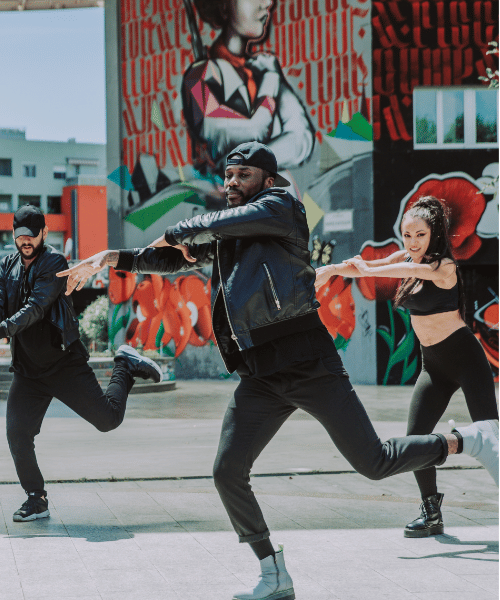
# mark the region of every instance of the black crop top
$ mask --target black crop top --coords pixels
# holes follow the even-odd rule
[[[456,310],[459,308],[459,303],[458,280],[454,287],[447,289],[437,287],[432,280],[423,280],[421,289],[418,292],[410,294],[403,303],[403,306],[408,309],[411,315],[426,316]]]

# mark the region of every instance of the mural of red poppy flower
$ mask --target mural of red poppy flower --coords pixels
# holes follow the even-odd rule
[[[407,198],[403,208],[402,215],[422,196],[431,195],[444,200],[450,209],[450,221],[449,234],[454,255],[457,260],[466,260],[470,258],[478,251],[482,244],[481,239],[476,232],[477,225],[486,207],[486,199],[479,189],[470,179],[456,175],[440,179],[431,177],[421,182],[413,193]],[[397,228],[401,225],[399,221]]]
[[[321,305],[318,311],[319,317],[334,339],[339,335],[345,340],[350,340],[355,327],[355,306],[351,290],[351,283],[346,281],[343,277],[338,276],[334,276],[323,286],[318,291],[316,296]]]
[[[136,287],[136,275],[132,273],[116,270],[111,268],[109,271],[109,278],[108,295],[111,302],[115,305],[127,301],[132,295]]]
[[[369,300],[385,301],[393,299],[401,279],[381,277],[363,277],[361,278],[356,278],[356,283],[363,296]],[[361,257],[366,261],[378,260],[387,257],[401,249],[397,242],[389,240],[380,244],[370,243],[365,244],[360,253]]]

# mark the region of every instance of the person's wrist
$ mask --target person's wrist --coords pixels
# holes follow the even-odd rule
[[[105,264],[114,267],[116,267],[118,263],[119,257],[119,253],[118,251],[110,250],[106,250],[104,256],[105,260]]]

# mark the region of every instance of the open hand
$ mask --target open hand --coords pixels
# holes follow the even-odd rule
[[[164,238],[164,235],[147,246],[149,247],[155,247],[159,248],[164,247],[170,247],[175,248],[181,251],[185,259],[189,262],[196,262],[196,258],[192,257],[187,246],[183,244],[172,245],[167,243]]]
[[[327,266],[320,267],[316,269],[316,273],[315,288],[316,292],[327,283],[332,276],[335,275],[335,270],[334,265],[325,265]]]
[[[83,261],[73,267],[57,273],[56,277],[63,277],[68,276],[67,287],[65,294],[70,295],[74,289],[81,290],[89,278],[93,275],[104,269],[107,265],[107,261],[108,251],[103,251]]]

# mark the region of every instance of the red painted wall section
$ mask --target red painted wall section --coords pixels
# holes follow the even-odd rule
[[[65,242],[71,235],[71,190],[76,189],[78,196],[78,217],[79,259],[85,259],[98,252],[107,248],[107,211],[106,190],[106,186],[68,186],[63,189],[61,204],[61,210],[67,221],[68,225],[65,235]]]
[[[106,187],[102,186],[77,186],[79,213],[78,219],[79,247],[79,259],[85,259],[100,251],[107,249],[107,230],[108,232],[107,216]]]

